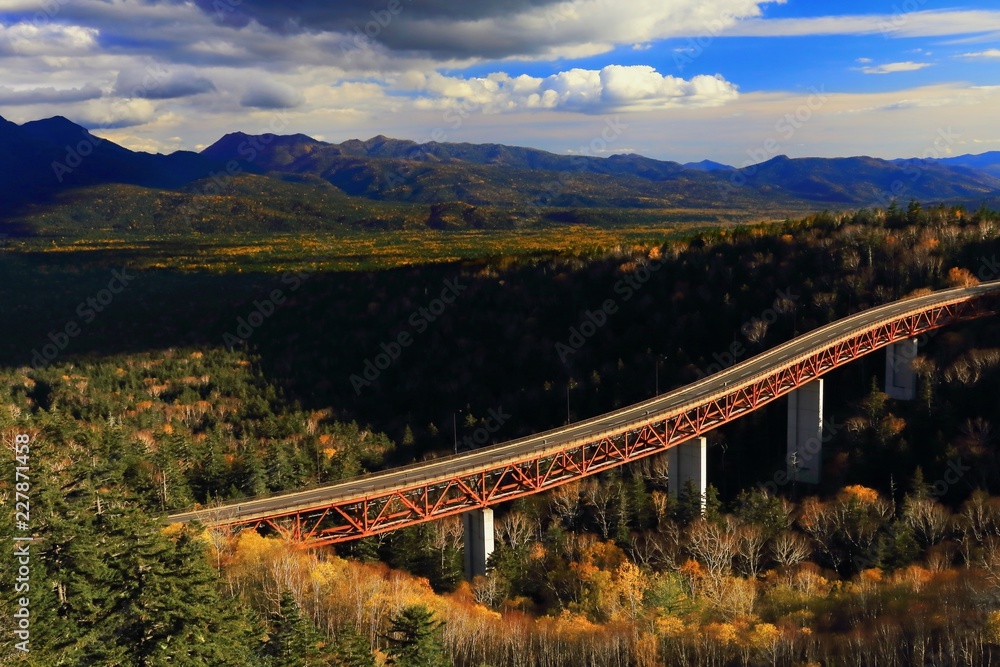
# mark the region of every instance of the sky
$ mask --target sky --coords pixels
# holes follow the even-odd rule
[[[601,156],[630,152],[682,162],[710,159],[741,167],[779,155],[810,156],[940,157],[1000,149],[1000,0],[971,0],[962,4],[929,0],[765,0],[103,0],[0,0],[0,116],[19,123],[61,114],[130,149],[152,151],[201,150],[228,132],[304,134],[330,142],[381,135],[418,141],[492,142]]]

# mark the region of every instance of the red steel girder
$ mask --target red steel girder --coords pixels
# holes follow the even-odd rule
[[[581,442],[572,442],[557,450],[544,450],[483,468],[382,490],[362,497],[343,498],[299,508],[282,509],[262,516],[228,518],[213,523],[238,528],[258,529],[265,526],[308,548],[363,537],[460,513],[550,489],[612,467],[658,453],[762,407],[839,366],[887,345],[959,322],[993,314],[992,301],[978,296],[941,305],[935,305],[894,317],[821,344],[764,372],[688,404],[678,406],[663,414],[650,414],[646,423],[631,424],[618,433],[601,432]]]

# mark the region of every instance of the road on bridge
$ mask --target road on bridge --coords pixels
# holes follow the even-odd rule
[[[171,523],[199,520],[211,524],[249,523],[254,520],[298,512],[312,507],[320,509],[339,502],[384,495],[389,491],[446,482],[457,477],[495,470],[506,463],[563,451],[576,444],[633,430],[649,423],[754,383],[762,376],[790,367],[834,343],[885,322],[938,307],[968,301],[1000,291],[1000,280],[971,287],[943,290],[865,310],[804,334],[772,349],[698,381],[641,403],[531,436],[461,454],[430,460],[296,492],[244,500],[220,506],[170,515],[165,519]]]

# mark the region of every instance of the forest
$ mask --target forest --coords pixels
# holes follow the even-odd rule
[[[271,536],[161,523],[165,511],[319,484],[447,453],[455,442],[484,428],[493,409],[513,416],[489,434],[497,442],[611,410],[682,385],[850,313],[924,291],[1000,278],[1000,212],[911,204],[906,207],[818,215],[778,224],[725,227],[601,250],[510,253],[373,270],[310,270],[291,290],[287,265],[240,274],[160,266],[136,267],[134,280],[53,359],[31,363],[56,323],[75,321],[75,307],[100,290],[122,258],[113,246],[71,269],[41,249],[9,250],[0,269],[11,290],[8,342],[0,350],[0,433],[13,453],[18,434],[31,438],[31,652],[23,655],[4,642],[0,662],[35,665],[453,665],[457,667],[555,665],[989,665],[1000,657],[1000,461],[996,455],[1000,381],[1000,322],[990,318],[941,331],[921,341],[914,367],[920,384],[916,401],[894,401],[881,390],[883,366],[879,353],[827,375],[830,429],[820,486],[776,482],[785,447],[783,406],[758,412],[710,434],[709,489],[704,499],[689,488],[672,500],[665,461],[656,458],[497,508],[497,545],[487,577],[463,580],[461,521],[449,519],[309,553]],[[349,379],[403,332],[414,338],[394,362],[360,390]],[[618,307],[587,341],[560,355],[575,327],[610,298]],[[0,483],[3,534],[14,534],[15,466],[13,455]],[[277,288],[289,297],[234,344],[232,333]],[[415,325],[448,283],[462,285],[451,304]],[[5,587],[0,632],[13,637],[16,594]],[[14,581],[18,562],[0,558],[0,580]]]

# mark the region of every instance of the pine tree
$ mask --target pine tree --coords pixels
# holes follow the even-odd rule
[[[347,624],[337,633],[333,664],[337,667],[375,667],[375,661],[371,650],[369,641],[358,632],[354,626]]]
[[[391,619],[391,629],[387,638],[389,643],[389,664],[399,667],[451,667],[451,661],[445,653],[441,631],[444,623],[434,620],[432,612],[422,605],[413,605],[405,608]]]
[[[673,519],[681,525],[686,525],[695,519],[703,516],[706,520],[717,523],[722,520],[721,503],[717,489],[711,484],[707,485],[705,493],[701,494],[692,480],[688,480],[679,492],[677,502],[673,504]]]
[[[921,499],[929,496],[930,487],[925,481],[924,475],[921,467],[917,466],[912,477],[910,485],[910,492],[909,497],[915,499]]]
[[[301,614],[299,607],[290,591],[284,590],[279,605],[279,611],[272,617],[272,628],[265,650],[266,654],[274,658],[277,665],[284,667],[310,667],[329,664],[328,657],[322,649],[323,640],[311,620]]]
[[[76,532],[70,539],[54,541],[45,558],[55,593],[55,612],[61,635],[50,640],[45,647],[66,664],[187,665],[257,665],[251,623],[220,596],[215,573],[205,557],[203,542],[188,528],[184,528],[167,538],[160,524],[118,497],[104,498],[101,515],[86,520],[81,514],[75,518]]]

